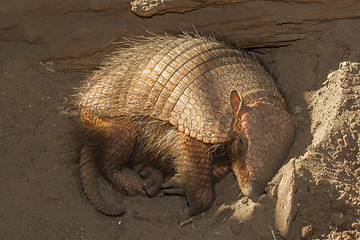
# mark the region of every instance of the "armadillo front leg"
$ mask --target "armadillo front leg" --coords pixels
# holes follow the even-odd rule
[[[231,169],[231,168],[230,164],[226,163],[217,163],[213,165],[212,166],[212,181],[214,184],[220,181]]]
[[[176,173],[174,177],[162,185],[164,193],[173,194],[185,194],[190,207],[189,211],[189,215],[199,214],[210,207],[214,197],[214,194],[212,184],[212,176],[210,164],[210,157],[207,145],[182,133],[180,133],[178,141],[173,152],[175,169]]]

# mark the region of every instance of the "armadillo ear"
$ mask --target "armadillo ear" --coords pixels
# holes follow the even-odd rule
[[[231,105],[234,115],[237,115],[242,104],[242,99],[239,95],[237,91],[238,90],[232,90],[230,94],[230,101]]]
[[[236,90],[232,90],[230,94],[230,100],[231,106],[233,110],[234,115],[235,115],[240,118],[242,117],[242,115],[246,113],[249,109],[249,108],[243,101],[242,97],[238,93]]]

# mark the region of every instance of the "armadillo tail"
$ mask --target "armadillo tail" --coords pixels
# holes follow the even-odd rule
[[[112,216],[116,216],[121,215],[126,211],[119,206],[116,206],[105,201],[100,192],[98,188],[97,175],[97,170],[93,161],[92,161],[92,156],[89,147],[84,146],[81,151],[80,164],[79,168],[82,185],[85,193],[87,197],[93,206],[100,212],[106,215]]]

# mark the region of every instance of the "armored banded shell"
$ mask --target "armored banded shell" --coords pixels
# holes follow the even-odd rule
[[[102,68],[91,75],[87,82],[82,88],[79,95],[79,103],[80,107],[100,118],[114,118],[123,116],[146,115],[156,119],[166,121],[175,126],[182,132],[205,143],[217,143],[227,141],[231,134],[231,127],[233,119],[229,98],[231,90],[237,90],[245,104],[249,105],[253,102],[274,100],[280,103],[285,102],[277,89],[274,81],[267,71],[247,54],[224,43],[210,38],[195,37],[188,35],[183,35],[178,37],[169,36],[152,38],[131,43],[129,47],[119,49],[105,62]]]

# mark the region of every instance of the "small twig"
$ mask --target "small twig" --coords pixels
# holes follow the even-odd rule
[[[44,76],[54,82],[60,84],[62,84],[62,82],[50,77],[45,73],[39,70],[37,67],[33,66],[32,67],[32,68],[43,76]],[[47,70],[49,71],[48,68]]]
[[[49,68],[45,67],[45,69],[51,72],[56,72],[54,70]]]
[[[158,233],[161,234],[167,229],[169,225],[167,225]]]
[[[277,240],[273,230],[271,226],[270,225],[270,229],[274,240]]]
[[[193,218],[189,218],[191,219],[188,219],[180,223],[179,230],[180,233],[183,234],[184,234],[181,230],[182,227],[188,224],[193,223]]]

